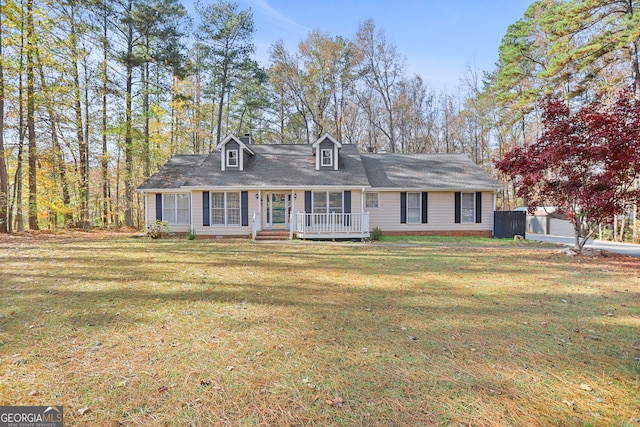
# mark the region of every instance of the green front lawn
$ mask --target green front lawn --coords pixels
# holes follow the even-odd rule
[[[505,248],[461,242],[411,247],[320,243],[256,244],[250,241],[154,240],[90,236],[83,238],[54,239],[20,238],[0,242],[0,405],[64,405],[66,426],[83,425],[117,426],[392,425],[528,426],[545,425],[637,425],[640,413],[640,262],[622,257],[568,257],[551,250],[522,247]]]

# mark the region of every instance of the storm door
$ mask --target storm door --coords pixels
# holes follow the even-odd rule
[[[287,228],[288,224],[288,213],[289,195],[286,193],[267,193],[267,219],[266,224],[267,228]]]

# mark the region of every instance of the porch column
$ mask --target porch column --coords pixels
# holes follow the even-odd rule
[[[261,190],[257,190],[258,198],[258,213],[259,229],[260,231],[263,227],[263,223],[262,208],[262,192]]]
[[[295,189],[291,189],[291,204],[290,209],[291,213],[289,216],[289,239],[292,240],[293,236],[293,232],[295,225],[295,204],[296,196]]]

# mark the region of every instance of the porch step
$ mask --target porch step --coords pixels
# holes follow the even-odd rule
[[[289,230],[262,230],[257,232],[256,236],[256,240],[263,240],[261,241],[270,240],[289,240]]]

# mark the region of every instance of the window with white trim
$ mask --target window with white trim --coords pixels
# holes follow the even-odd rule
[[[240,226],[241,224],[241,217],[240,192],[211,192],[211,225]]]
[[[421,224],[421,193],[407,193],[407,223],[414,224]]]
[[[368,209],[378,209],[379,207],[379,193],[377,192],[369,192],[365,193],[365,208]]]
[[[321,165],[324,166],[333,166],[333,149],[322,149],[321,152]]]
[[[186,225],[190,224],[190,194],[162,194],[162,217],[168,224],[177,225]]]
[[[227,157],[226,166],[229,167],[238,167],[238,150],[228,150],[226,151]]]
[[[343,213],[343,192],[322,192],[314,191],[313,194],[313,213]]]
[[[461,193],[461,211],[460,211],[462,223],[475,223],[475,193]]]

